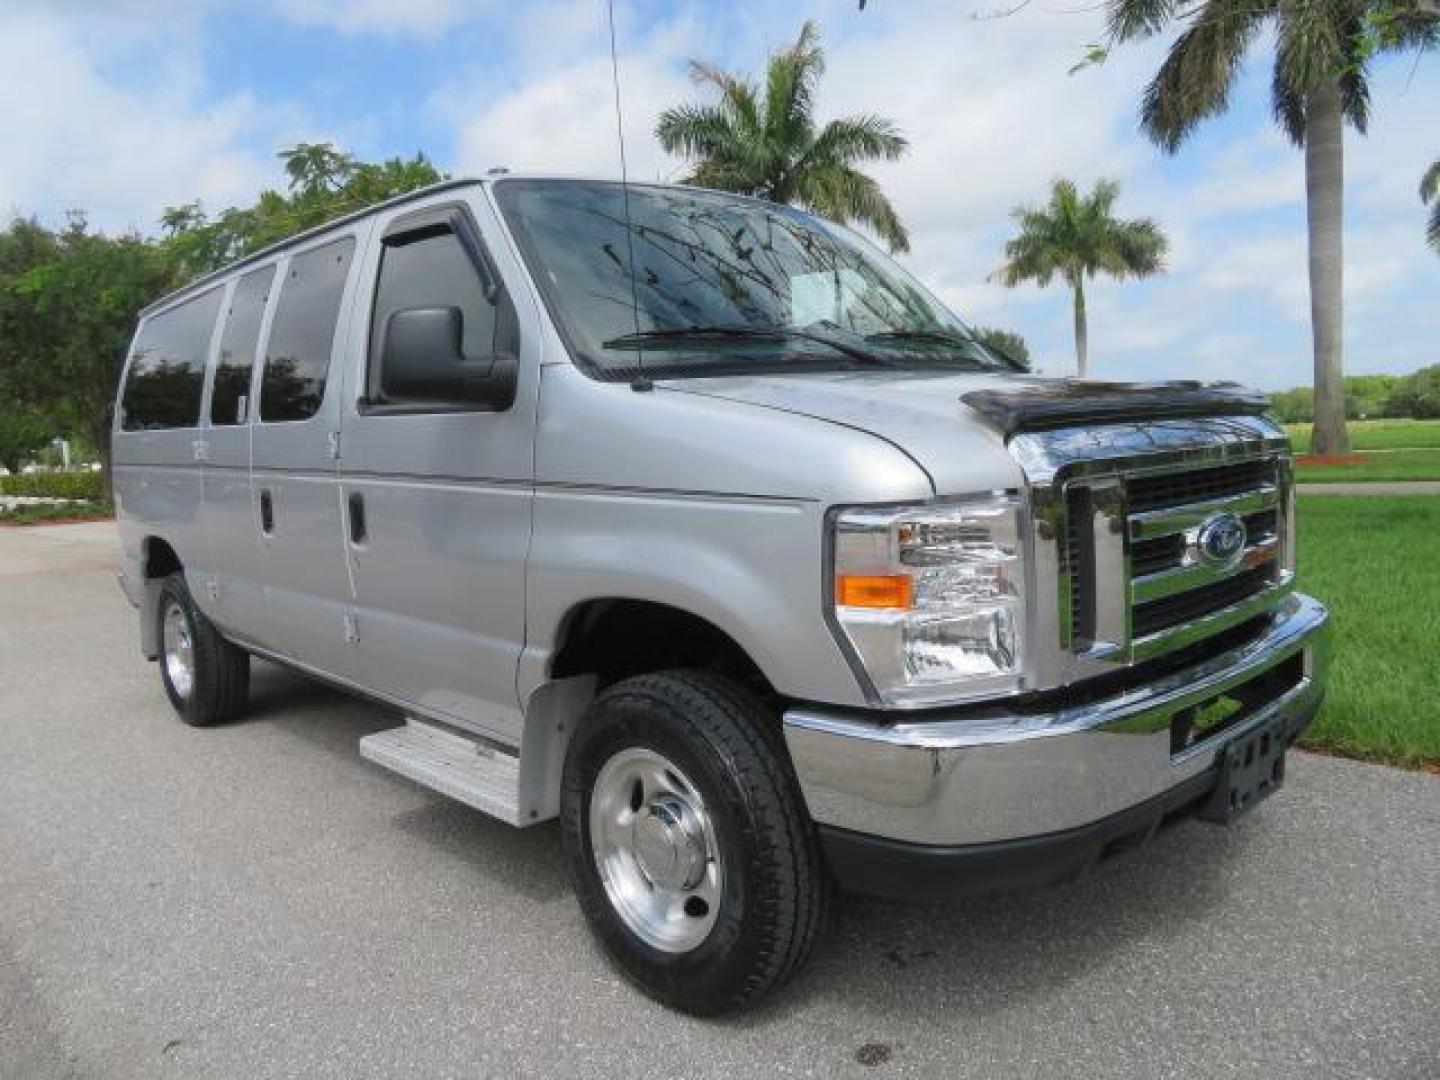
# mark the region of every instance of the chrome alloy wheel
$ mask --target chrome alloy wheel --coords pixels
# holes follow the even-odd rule
[[[590,799],[589,830],[595,861],[609,901],[629,929],[650,946],[669,953],[687,952],[701,945],[715,924],[723,889],[723,868],[713,826],[698,790],[672,762],[652,750],[630,747],[611,756],[597,776]]]
[[[194,683],[194,649],[192,632],[186,615],[180,604],[172,601],[165,611],[163,622],[163,661],[170,684],[177,696],[183,699],[189,699]]]

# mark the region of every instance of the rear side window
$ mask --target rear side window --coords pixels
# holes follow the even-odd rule
[[[211,397],[211,424],[219,426],[245,423],[252,368],[258,347],[259,330],[275,271],[274,267],[270,266],[246,275],[240,279],[235,288],[225,322]]]
[[[382,363],[383,340],[386,324],[394,312],[411,308],[456,307],[462,316],[462,350],[465,360],[478,361],[492,357],[496,351],[497,307],[487,299],[484,283],[469,254],[453,231],[444,231],[387,239],[384,247],[371,330],[372,396],[380,397],[379,389],[389,383],[392,372],[374,369]]]
[[[323,399],[341,299],[354,252],[354,240],[346,237],[292,258],[281,289],[278,305],[269,336],[261,391],[260,414],[263,421],[294,421],[307,419],[317,412]]]
[[[220,288],[195,297],[144,321],[136,341],[121,401],[123,430],[150,430],[198,426],[206,359],[222,296]]]

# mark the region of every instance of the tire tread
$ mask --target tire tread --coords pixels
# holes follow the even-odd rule
[[[750,898],[762,945],[745,975],[721,997],[704,1003],[686,999],[681,1006],[694,1013],[717,1013],[741,1007],[784,985],[799,971],[815,947],[827,916],[830,888],[816,838],[772,715],[746,688],[721,675],[703,670],[676,670],[636,676],[612,686],[597,699],[596,705],[623,705],[626,699],[638,698],[666,709],[721,755],[748,809],[746,819],[775,873],[763,877],[761,890]]]
[[[163,621],[167,596],[172,596],[181,604],[189,618],[194,642],[195,680],[190,699],[182,703],[174,694],[164,676],[162,659],[162,678],[172,702],[185,722],[194,726],[209,726],[232,720],[242,713],[248,701],[250,665],[249,653],[227,640],[195,604],[182,571],[168,576],[163,586],[158,616]]]

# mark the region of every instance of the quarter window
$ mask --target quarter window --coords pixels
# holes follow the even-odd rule
[[[233,293],[223,332],[211,398],[211,424],[216,426],[243,424],[246,420],[252,370],[258,346],[259,331],[275,270],[273,265],[246,275],[239,280]]]
[[[462,353],[466,361],[483,361],[496,354],[497,308],[486,296],[485,285],[472,259],[454,232],[438,230],[400,236],[386,241],[379,276],[371,332],[371,397],[383,401],[383,389],[396,373],[383,368],[383,339],[388,320],[395,312],[413,308],[459,308],[462,320]]]
[[[263,421],[294,421],[308,419],[317,412],[323,399],[341,301],[354,250],[354,239],[345,238],[293,257],[286,273],[268,343],[261,391],[260,414]]]
[[[121,405],[123,430],[150,430],[198,426],[206,360],[222,297],[221,289],[214,289],[147,319],[140,329],[133,351]]]

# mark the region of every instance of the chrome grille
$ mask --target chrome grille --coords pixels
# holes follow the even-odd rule
[[[1146,637],[1215,613],[1268,587],[1274,582],[1275,566],[1272,559],[1255,568],[1175,594],[1135,605],[1132,614],[1132,632],[1138,638]]]
[[[1207,468],[1132,477],[1127,480],[1127,503],[1132,513],[1153,511],[1245,493],[1275,482],[1275,466],[1273,460],[1257,460]]]
[[[1029,628],[1026,689],[1049,689],[1108,674],[1138,661],[1225,638],[1280,604],[1293,579],[1293,510],[1290,448],[1283,430],[1268,416],[1227,414],[1186,417],[1138,417],[1072,427],[1021,430],[1008,439],[1008,450],[1025,476],[1028,492],[1030,573],[1034,588],[1026,622]],[[1245,520],[1253,545],[1259,540],[1263,551],[1247,553],[1234,573],[1188,577],[1190,535],[1219,504],[1229,506]],[[1204,592],[1178,622],[1165,626],[1166,607],[1141,610],[1137,633],[1136,605],[1185,594],[1252,569],[1263,571],[1232,586],[1236,595]]]
[[[1284,528],[1288,481],[1282,457],[1274,455],[1202,467],[1135,468],[1106,476],[1088,476],[1066,485],[1066,543],[1070,645],[1072,653],[1124,662],[1161,654],[1248,619],[1275,601],[1289,584],[1290,574],[1283,568]],[[1244,548],[1231,565],[1216,567],[1203,559],[1199,550],[1199,531],[1206,522],[1225,512],[1238,516],[1246,527]],[[1108,517],[1100,492],[1110,493]]]

